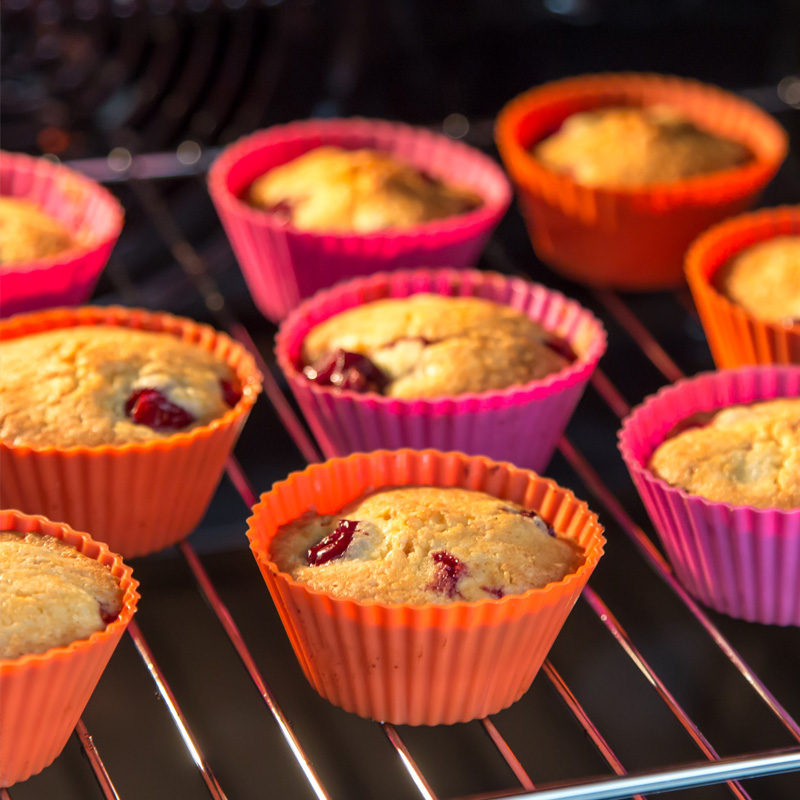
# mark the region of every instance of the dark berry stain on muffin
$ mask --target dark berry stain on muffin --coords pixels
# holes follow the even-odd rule
[[[445,551],[437,551],[430,554],[435,563],[434,578],[429,587],[452,598],[456,595],[458,581],[467,571],[466,565],[456,557]]]
[[[381,392],[386,384],[386,377],[382,372],[370,359],[363,355],[346,351],[342,349],[338,349],[324,357],[312,366],[304,366],[303,373],[306,378],[322,386],[333,386],[340,389],[347,389],[359,392]]]
[[[234,387],[233,383],[221,378],[220,383],[223,399],[228,406],[232,408],[236,406],[242,396],[242,394],[240,390]]]
[[[497,587],[481,586],[481,589],[491,596],[497,599],[501,599],[505,594],[502,588]]]
[[[570,343],[566,339],[551,334],[545,341],[544,344],[563,358],[568,362],[572,363],[576,361],[578,357]]]
[[[341,519],[336,529],[308,550],[307,557],[308,564],[312,566],[318,566],[343,556],[352,541],[359,521]]]
[[[556,536],[555,530],[547,524],[541,516],[535,510],[518,510],[510,508],[505,508],[506,511],[531,519],[540,531],[547,534],[552,537]]]
[[[125,412],[135,423],[145,425],[157,430],[166,429],[179,429],[187,427],[195,421],[195,417],[184,409],[168,400],[159,390],[151,388],[135,390],[125,405]]]

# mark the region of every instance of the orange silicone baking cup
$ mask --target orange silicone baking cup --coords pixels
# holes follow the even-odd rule
[[[74,309],[59,309],[15,316],[0,322],[0,341],[54,329],[85,325],[110,325],[170,333],[217,355],[229,364],[241,384],[242,396],[236,405],[219,418],[205,425],[158,440],[111,445],[36,448],[0,442],[0,505],[63,520],[78,529],[90,531],[91,535],[126,557],[148,554],[173,544],[191,532],[205,512],[220,479],[226,461],[261,388],[261,376],[252,357],[243,346],[209,326],[164,313],[117,307],[85,307]]]
[[[699,237],[688,252],[686,260],[686,275],[716,366],[722,368],[761,364],[800,364],[800,321],[785,323],[761,320],[720,293],[714,284],[715,275],[721,267],[739,252],[759,242],[779,236],[800,235],[800,206],[775,208],[740,216],[714,227]]]
[[[105,667],[136,609],[139,596],[130,568],[103,544],[92,539],[88,534],[77,532],[65,524],[52,522],[40,516],[31,516],[12,510],[2,510],[0,514],[0,531],[33,532],[56,537],[109,568],[118,580],[123,591],[122,609],[118,617],[103,630],[65,646],[52,648],[42,653],[11,659],[0,659],[0,787],[9,786],[41,771],[58,756],[76,725]]]
[[[515,702],[529,687],[562,626],[602,554],[605,540],[596,516],[569,491],[530,471],[483,457],[454,452],[402,450],[355,454],[316,465],[291,475],[262,496],[248,522],[251,547],[305,675],[313,687],[330,702],[361,716],[398,724],[429,725],[463,722],[495,713]],[[420,605],[363,602],[316,591],[279,571],[269,555],[269,545],[278,528],[313,508],[320,514],[334,513],[350,501],[377,487],[403,485],[453,486],[483,491],[537,510],[550,525],[579,542],[587,552],[584,565],[558,582],[500,599]]]
[[[677,77],[646,74],[625,73],[582,76],[550,83],[524,93],[504,107],[497,119],[496,139],[500,155],[517,188],[521,208],[534,248],[543,261],[572,279],[593,285],[638,290],[665,288],[682,284],[684,255],[690,243],[704,229],[751,206],[782,163],[788,148],[787,134],[777,122],[754,105],[716,87]],[[569,175],[548,169],[530,153],[532,146],[556,131],[571,114],[595,108],[622,105],[644,106],[663,103],[683,112],[700,126],[716,134],[746,144],[754,157],[742,166],[672,182],[632,188],[588,187],[575,182]]]

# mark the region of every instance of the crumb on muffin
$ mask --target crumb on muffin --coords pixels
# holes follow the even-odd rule
[[[464,213],[480,206],[483,202],[478,195],[468,189],[448,184],[399,161],[390,155],[369,149],[351,150],[325,146],[317,148],[285,164],[272,169],[254,181],[249,190],[249,200],[254,206],[276,214],[301,230],[364,233],[393,229],[406,229],[415,225]]]
[[[281,527],[268,550],[278,569],[316,590],[363,601],[418,604],[497,599],[559,581],[582,566],[586,557],[580,545],[569,537],[556,533],[538,514],[512,502],[463,488],[416,487],[384,488],[357,499],[334,514],[320,516],[312,512]]]
[[[25,263],[57,255],[62,252],[77,246],[78,242],[61,222],[41,210],[31,201],[17,197],[1,196],[0,201],[0,266]]]

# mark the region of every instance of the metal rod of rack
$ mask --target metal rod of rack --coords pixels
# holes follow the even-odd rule
[[[108,773],[97,749],[82,719],[80,719],[76,727],[75,732],[79,739],[82,747],[95,773],[95,775],[106,800],[120,800],[119,795]]]

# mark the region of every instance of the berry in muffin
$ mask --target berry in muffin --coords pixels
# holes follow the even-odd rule
[[[482,204],[481,198],[467,189],[450,185],[399,161],[387,154],[372,150],[346,150],[336,147],[319,147],[281,166],[274,168],[256,180],[249,189],[249,200],[252,205],[281,217],[300,230],[363,234],[390,229],[401,229],[471,211]]]
[[[700,128],[676,110],[665,106],[646,107],[610,107],[577,113],[567,118],[559,130],[537,144],[532,151],[537,160],[554,171],[567,173],[578,183],[588,186],[627,188],[674,181],[741,165],[752,158],[748,149],[737,142],[722,138]]]
[[[25,263],[57,255],[66,250],[76,247],[78,243],[69,231],[56,219],[42,211],[32,201],[3,195],[0,199],[0,266]]]
[[[331,515],[308,514],[283,526],[270,544],[270,556],[280,570],[316,590],[363,601],[418,604],[495,599],[548,585],[574,572],[584,561],[583,549],[573,540],[554,531],[537,513],[481,492],[452,487],[404,487],[384,489],[365,495]]]
[[[302,357],[305,377],[322,385],[354,390],[379,392],[387,396],[408,399],[428,398],[501,389],[543,378],[564,368],[569,362],[559,341],[526,315],[510,307],[479,298],[418,294],[406,298],[386,299],[351,308],[322,322],[310,331],[303,342]]]

